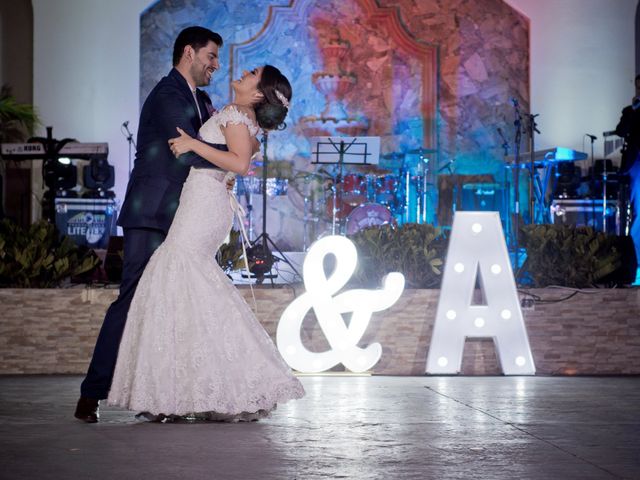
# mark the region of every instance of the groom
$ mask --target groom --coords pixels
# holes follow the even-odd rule
[[[124,232],[124,252],[122,280],[118,297],[109,307],[97,340],[88,372],[81,386],[81,394],[75,413],[77,419],[93,424],[99,420],[98,401],[107,397],[111,384],[119,347],[129,308],[139,280],[150,257],[165,238],[177,208],[182,187],[191,166],[199,168],[215,168],[212,164],[193,153],[185,154],[176,159],[169,149],[168,140],[177,136],[177,126],[195,138],[200,127],[209,117],[212,109],[208,94],[196,88],[209,85],[212,75],[219,67],[219,49],[223,44],[222,36],[206,28],[195,26],[182,30],[174,43],[173,58],[173,69],[156,85],[147,98],[141,111],[137,139],[137,148],[135,161],[118,221]],[[226,150],[225,145],[215,147]]]

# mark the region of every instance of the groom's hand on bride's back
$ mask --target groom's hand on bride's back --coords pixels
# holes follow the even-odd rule
[[[199,141],[191,137],[179,127],[175,127],[180,136],[168,140],[169,146],[173,154],[177,157],[185,153],[192,151],[192,147],[193,141]],[[235,177],[227,178],[226,184],[227,190],[231,191],[235,184]]]
[[[198,140],[196,140],[179,127],[175,127],[179,135],[178,137],[170,138],[168,141],[169,147],[173,154],[177,157],[185,153],[191,152],[193,149],[193,142]]]

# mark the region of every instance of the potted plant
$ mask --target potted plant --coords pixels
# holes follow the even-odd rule
[[[408,288],[439,288],[442,278],[442,268],[446,241],[440,229],[428,224],[405,224],[399,227],[388,225],[363,229],[350,237],[356,246],[358,253],[358,266],[353,278],[353,283],[367,287],[379,286],[383,277],[390,272],[402,272],[405,277],[405,281]]]
[[[72,277],[91,272],[99,266],[100,261],[95,252],[85,247],[79,247],[67,236],[60,237],[54,225],[42,220],[35,223],[26,229],[5,218],[0,223],[0,287],[11,288],[48,288],[61,286],[64,282],[69,282]]]
[[[526,225],[521,228],[522,245],[528,253],[523,268],[533,287],[546,287],[552,285],[558,285],[575,288],[588,288],[602,282],[622,266],[622,256],[618,238],[586,227],[570,225],[561,225],[544,224],[540,225]]]
[[[24,104],[17,101],[12,93],[11,88],[7,85],[3,85],[0,91],[0,143],[17,142],[22,142],[33,135],[34,130],[40,123],[37,112],[34,106],[30,104]]]

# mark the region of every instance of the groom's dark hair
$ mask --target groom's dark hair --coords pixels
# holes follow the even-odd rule
[[[177,65],[182,57],[185,48],[188,44],[196,51],[205,46],[211,41],[220,47],[223,45],[222,37],[217,33],[203,27],[197,26],[192,26],[184,29],[180,32],[174,44],[173,57],[173,66]]]

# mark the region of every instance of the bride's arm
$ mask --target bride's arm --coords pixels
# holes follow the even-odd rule
[[[193,138],[181,129],[176,128],[180,136],[169,140],[169,144],[174,155],[179,156],[188,152],[193,152],[215,165],[225,170],[231,171],[240,175],[244,175],[248,172],[254,147],[252,139],[247,126],[243,124],[228,124],[223,131],[229,152],[218,150],[199,140]]]

